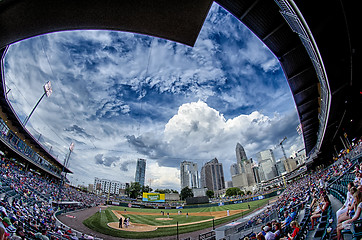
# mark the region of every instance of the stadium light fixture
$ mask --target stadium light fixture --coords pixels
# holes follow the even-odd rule
[[[25,119],[23,123],[24,126],[24,128],[32,115],[36,108],[44,97],[46,94],[47,98],[48,96],[49,98],[52,93],[52,91],[51,82],[49,81],[43,86],[44,92],[43,94],[36,104],[30,113]]]
[[[63,187],[64,182],[66,179],[67,171],[66,173],[65,168],[68,166],[69,162],[70,156],[74,149],[74,143],[72,142],[69,147],[69,153],[67,157],[64,161],[63,168],[61,174],[61,179],[59,188],[58,199],[59,203],[61,199],[62,186]],[[64,176],[63,174],[64,172]]]

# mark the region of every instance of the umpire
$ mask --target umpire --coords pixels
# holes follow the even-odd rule
[[[123,221],[122,217],[120,217],[119,222],[119,228],[122,228],[122,221]]]

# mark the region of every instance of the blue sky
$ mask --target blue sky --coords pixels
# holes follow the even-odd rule
[[[243,145],[249,158],[259,151],[275,147],[284,136],[288,137],[285,147],[288,155],[303,147],[302,138],[295,132],[299,121],[291,93],[277,59],[249,30],[230,14],[214,3],[194,47],[188,46],[162,39],[132,33],[103,31],[72,31],[48,34],[13,44],[9,49],[5,59],[5,71],[6,87],[12,89],[7,96],[21,120],[27,116],[43,92],[42,86],[49,80],[53,85],[53,94],[41,102],[26,127],[37,137],[41,134],[40,142],[62,161],[71,142],[76,143],[71,159],[70,169],[75,173],[70,178],[74,184],[92,183],[95,177],[127,182],[134,181],[136,158],[147,158],[146,182],[152,179],[152,187],[179,189],[179,165],[182,160],[196,161],[199,166],[215,157],[223,163],[226,180],[231,180],[229,168],[236,161],[235,148],[237,141]],[[281,157],[281,149],[275,149],[276,158]]]

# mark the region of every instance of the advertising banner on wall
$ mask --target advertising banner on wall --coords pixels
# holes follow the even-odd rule
[[[144,191],[142,201],[147,202],[165,202],[165,194],[155,193],[145,193]]]

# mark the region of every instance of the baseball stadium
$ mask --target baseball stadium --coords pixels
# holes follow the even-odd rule
[[[0,5],[0,53],[1,57],[0,118],[0,240],[23,239],[63,240],[68,239],[112,239],[287,240],[357,240],[362,238],[362,85],[358,9],[355,1],[335,0],[306,1],[296,0],[259,0],[139,1],[1,0]]]

